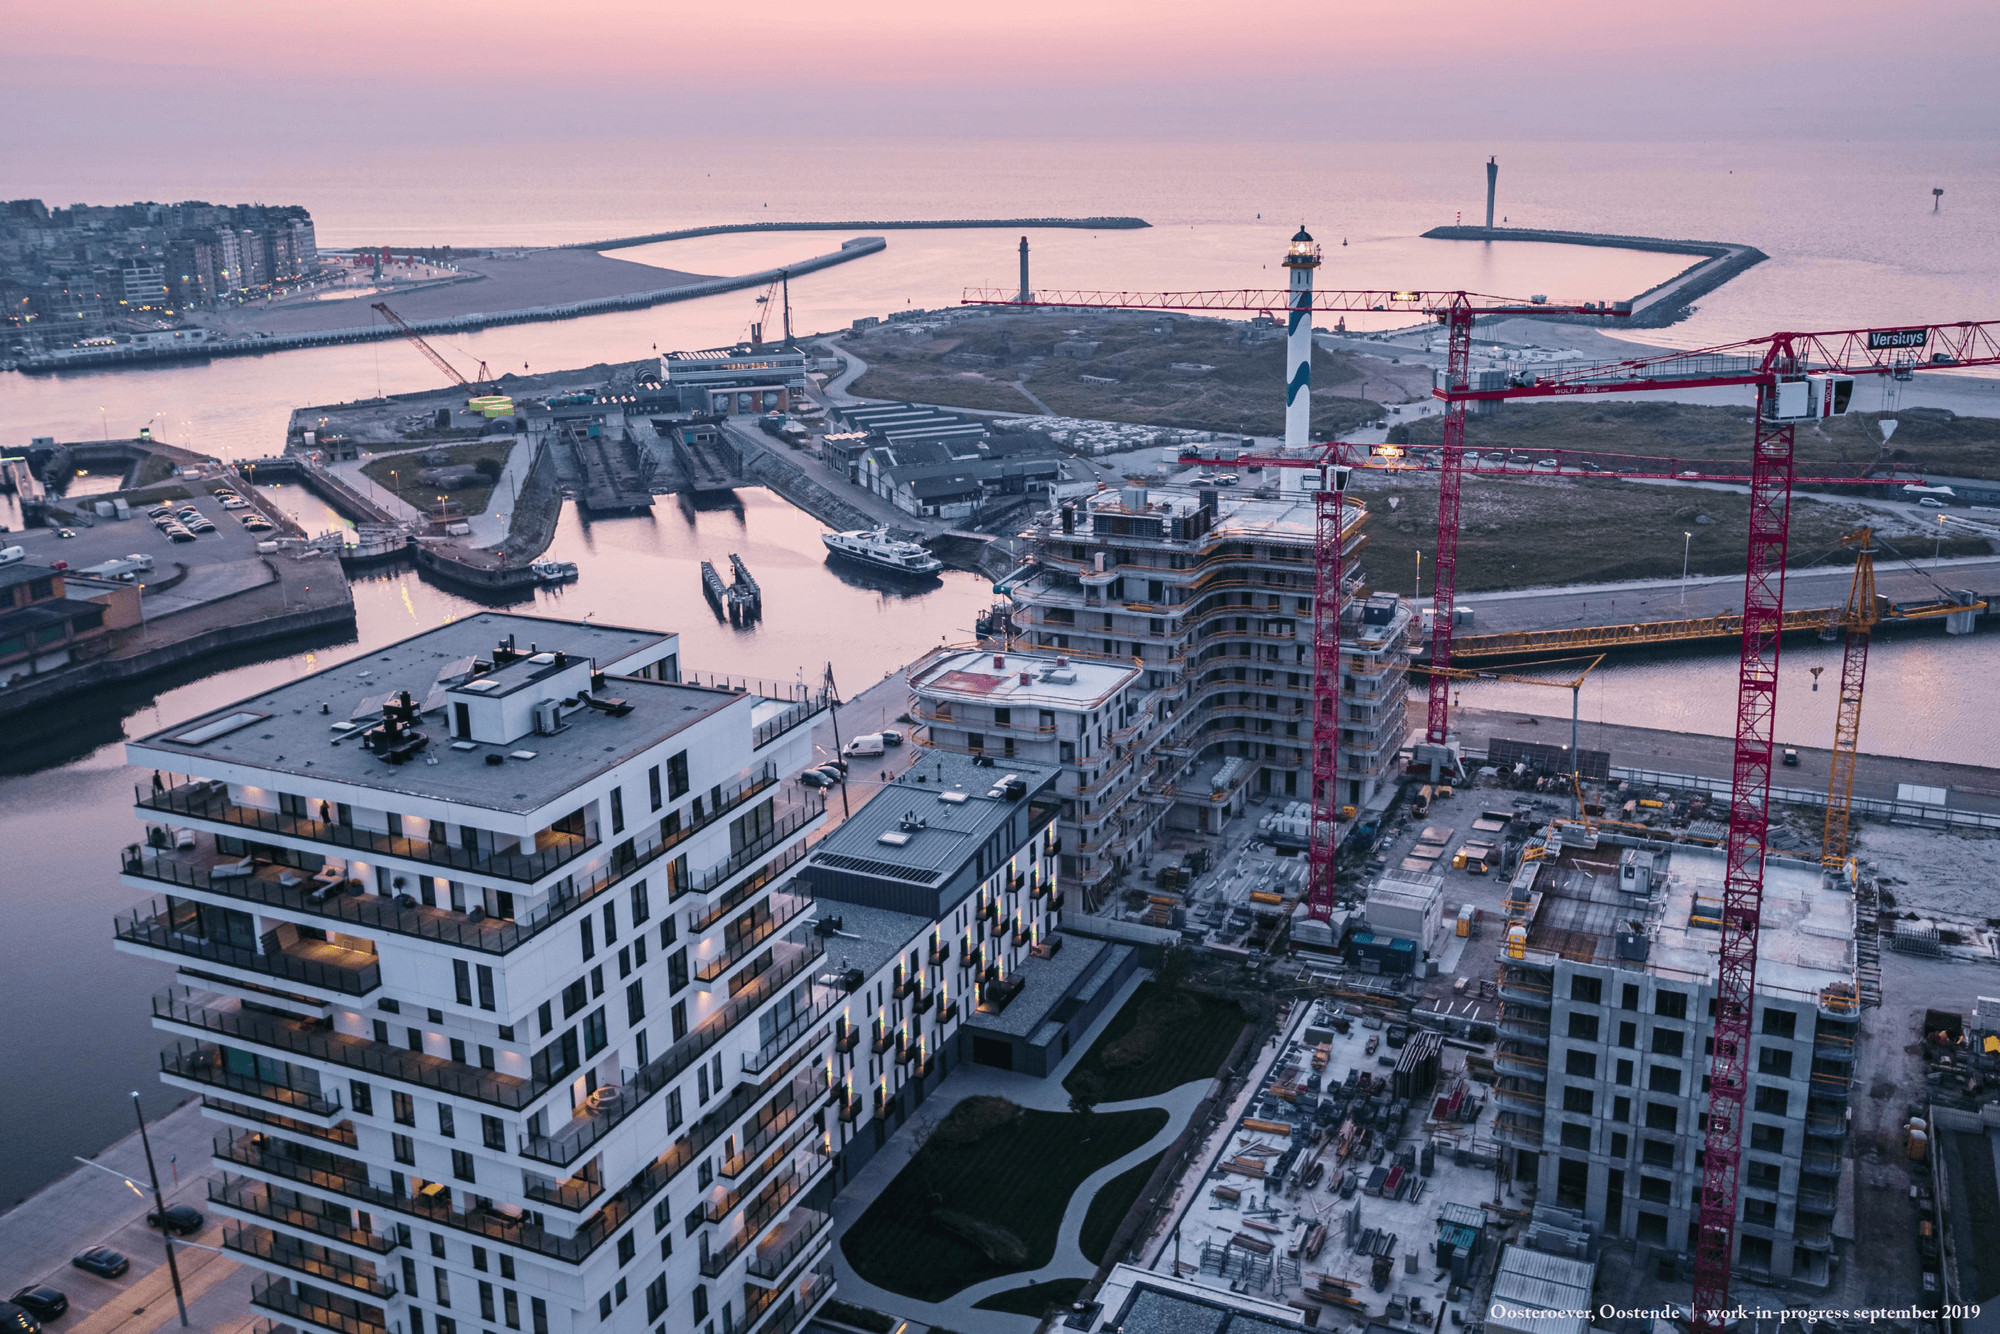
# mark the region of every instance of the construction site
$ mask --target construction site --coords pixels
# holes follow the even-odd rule
[[[2000,1007],[1964,978],[2000,962],[1993,921],[1922,918],[1885,886],[1924,880],[1924,840],[1974,849],[2000,825],[2000,786],[1977,770],[1946,787],[1858,749],[1870,643],[1878,627],[1931,625],[1971,635],[1989,606],[1963,575],[1923,569],[1868,524],[1833,535],[1835,563],[1789,606],[1785,584],[1796,487],[1903,498],[1906,476],[1794,453],[1795,431],[1846,416],[1858,382],[2000,364],[1994,323],[1792,334],[1598,364],[1474,370],[1475,322],[1542,317],[1617,322],[1630,304],[1422,291],[1314,291],[1320,249],[1302,228],[1286,253],[1287,289],[1204,292],[1031,291],[967,290],[966,303],[1006,310],[1258,311],[1288,321],[1284,446],[1181,449],[1182,475],[1058,503],[1033,532],[1029,562],[999,586],[1015,604],[994,670],[1131,672],[1041,709],[1046,744],[1064,736],[1064,874],[1082,873],[1092,913],[1064,929],[1195,952],[1210,971],[1281,1001],[1265,1052],[1226,1086],[1228,1098],[1125,1254],[1109,1256],[1067,1323],[1096,1329],[1099,1289],[1143,1264],[1169,1284],[1233,1294],[1257,1320],[1379,1328],[1556,1331],[1780,1328],[1779,1312],[1811,1308],[1805,1327],[1959,1327],[1943,1295],[1994,1296],[2000,1275],[1953,1257],[1940,1227],[2000,1215],[1988,1143],[2000,1144],[2000,1105],[1981,1098],[2000,1062]],[[1712,581],[1734,598],[1707,615],[1594,614],[1514,632],[1456,597],[1462,495],[1503,474],[1724,484],[1746,496],[1741,575]],[[1663,740],[1686,764],[1544,740],[1453,704],[1461,681],[1518,680],[1577,694],[1607,650],[1707,639],[1740,647],[1734,735],[1714,758]],[[1467,416],[1507,401],[1731,386],[1755,395],[1741,456],[1681,460],[1552,449],[1523,459],[1466,449]],[[1434,448],[1314,440],[1309,432],[1315,315],[1340,311],[1429,321],[1448,346],[1432,393],[1443,409]],[[1417,472],[1438,496],[1430,591],[1421,609],[1373,590],[1362,479]],[[1804,760],[1775,733],[1778,655],[1787,634],[1840,643],[1833,746]],[[1012,709],[981,705],[963,667],[949,692],[911,679],[931,745],[1038,754]],[[1936,1087],[1954,1101],[1953,1186],[1925,1150],[1929,1111],[1900,1062],[1920,1022]],[[1965,995],[1965,1016],[1910,1013],[1911,970],[1924,988]],[[1400,740],[1404,672],[1417,676],[1407,745],[1377,746],[1389,694]]]

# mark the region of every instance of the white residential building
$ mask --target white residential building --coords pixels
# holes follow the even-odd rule
[[[808,759],[818,699],[784,700],[682,683],[674,635],[482,612],[131,742],[130,762],[163,775],[138,803],[146,834],[123,857],[123,883],[155,898],[117,923],[119,948],[173,964],[179,977],[153,1004],[165,1083],[199,1094],[218,1130],[211,1198],[232,1255],[265,1272],[250,1301],[280,1326],[339,1334],[454,1334],[478,1331],[789,1334],[831,1291],[828,1216],[805,1203],[830,1177],[830,1007],[847,993],[830,984],[807,898],[775,889],[825,819],[822,799],[787,781]]]

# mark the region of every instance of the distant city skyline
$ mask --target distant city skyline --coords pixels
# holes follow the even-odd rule
[[[357,3],[303,22],[296,11],[225,0],[192,11],[136,0],[82,7],[33,0],[10,7],[0,66],[19,112],[0,162],[37,151],[146,144],[208,157],[219,145],[363,151],[418,144],[781,135],[833,142],[889,135],[1279,140],[1602,139],[1991,138],[2000,104],[1989,63],[2000,42],[2000,9],[1977,0],[1886,8],[1853,0],[1613,9],[1593,0],[1546,0],[1502,8],[1470,0],[1427,0],[1388,6],[1029,0],[1007,7],[921,5],[891,0],[834,7],[783,0],[751,10],[592,0],[557,11],[512,0],[476,5]]]

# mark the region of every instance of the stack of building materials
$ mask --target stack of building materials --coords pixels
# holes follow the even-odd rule
[[[1505,1248],[1497,1268],[1485,1324],[1488,1334],[1586,1334],[1588,1319],[1574,1313],[1591,1310],[1594,1265],[1587,1260],[1540,1253],[1516,1245]]]

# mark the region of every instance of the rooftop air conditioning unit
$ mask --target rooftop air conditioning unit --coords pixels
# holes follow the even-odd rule
[[[535,728],[536,734],[547,735],[553,734],[560,729],[560,704],[556,699],[540,700],[534,707]]]

